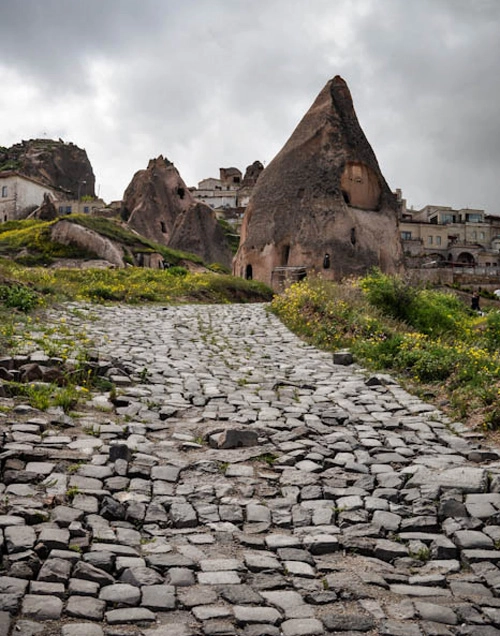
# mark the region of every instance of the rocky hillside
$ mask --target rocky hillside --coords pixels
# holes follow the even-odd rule
[[[14,170],[48,185],[66,191],[76,198],[78,194],[82,195],[95,196],[95,177],[89,160],[86,151],[70,142],[66,143],[62,140],[32,139],[14,145],[10,148],[0,147],[0,171],[9,170]]]

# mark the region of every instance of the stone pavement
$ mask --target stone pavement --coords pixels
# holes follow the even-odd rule
[[[62,312],[77,331],[83,323],[99,344],[99,363],[118,387],[118,395],[96,394],[87,410],[67,416],[56,409],[41,413],[23,405],[1,411],[0,429],[4,434],[0,491],[0,543],[4,562],[0,577],[0,633],[21,636],[196,636],[310,636],[324,634],[380,634],[388,636],[500,635],[500,464],[498,452],[482,447],[480,437],[405,391],[387,375],[371,375],[360,367],[334,364],[331,356],[302,343],[260,305],[77,308],[69,304]],[[44,361],[41,352],[32,352],[31,361]]]

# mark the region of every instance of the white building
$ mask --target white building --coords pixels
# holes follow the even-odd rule
[[[45,193],[54,201],[58,200],[58,194],[56,190],[36,180],[13,171],[4,171],[0,173],[0,222],[5,222],[11,220],[17,220],[26,218],[31,212],[42,204]]]

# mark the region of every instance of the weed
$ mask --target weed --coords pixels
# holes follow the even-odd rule
[[[275,455],[271,453],[265,453],[258,456],[252,458],[252,461],[259,462],[263,462],[271,466],[277,461],[278,457]]]
[[[95,437],[99,437],[101,433],[101,427],[99,426],[89,425],[84,427],[83,426],[83,430],[87,435]]]
[[[75,552],[81,554],[82,552],[82,547],[76,544],[70,544],[68,547],[68,549]]]
[[[73,501],[74,497],[80,493],[80,491],[78,487],[77,486],[73,486],[67,489],[65,494],[67,499],[71,502]]]
[[[426,547],[421,548],[415,552],[411,552],[409,553],[410,557],[421,562],[425,562],[429,561],[431,557],[431,553],[430,549]]]

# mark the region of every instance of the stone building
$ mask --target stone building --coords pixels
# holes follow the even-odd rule
[[[457,209],[447,206],[428,205],[417,211],[407,210],[399,190],[398,194],[401,202],[400,223],[400,231],[407,268],[423,266],[500,268],[500,216],[486,214],[484,210],[467,208]]]
[[[264,167],[261,162],[257,161],[247,167],[244,178],[239,168],[232,167],[219,169],[220,176],[219,179],[213,178],[208,178],[203,180],[198,183],[198,187],[190,189],[195,199],[208,205],[215,210],[229,210],[231,209],[241,211],[248,203],[254,187]]]
[[[32,211],[41,206],[44,200],[44,195],[47,195],[52,201],[56,201],[61,194],[57,190],[34,179],[21,174],[15,171],[0,171],[0,222],[23,219],[27,217]]]

